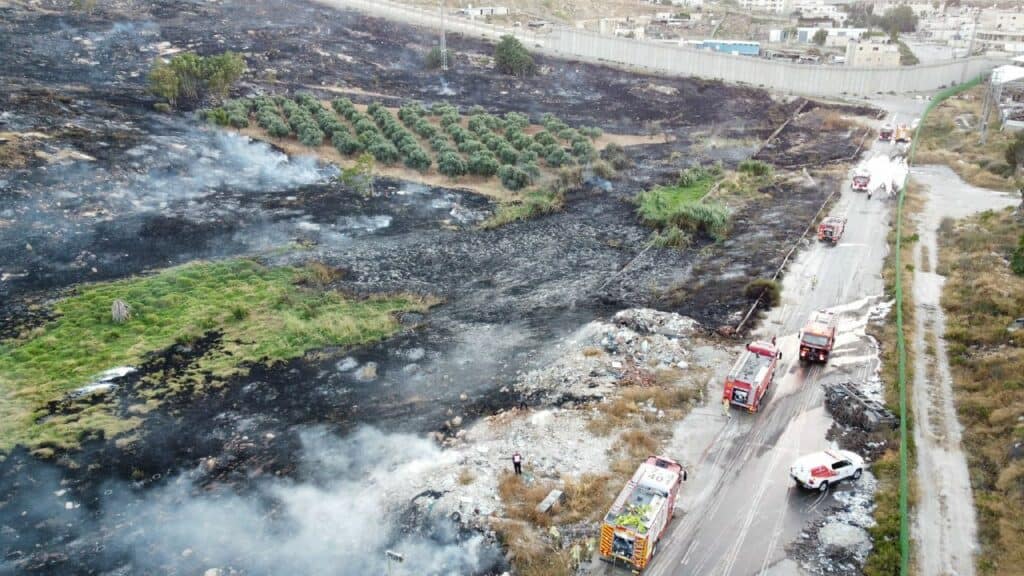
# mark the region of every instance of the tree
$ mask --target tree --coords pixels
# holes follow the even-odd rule
[[[148,76],[149,90],[154,94],[168,100],[171,105],[175,105],[180,100],[198,100],[210,95],[223,98],[246,70],[244,59],[239,55],[229,51],[219,55],[204,57],[188,52],[175,55],[167,64],[159,60],[155,61]]]
[[[440,47],[435,46],[427,53],[424,59],[424,67],[433,70],[440,69],[444,63],[449,67],[451,67],[453,63],[453,54],[451,50],[446,50],[443,54]]]
[[[916,30],[918,23],[918,18],[909,5],[901,5],[896,7],[888,9],[880,19],[878,19],[877,24],[887,31],[891,33],[895,32],[900,33],[912,32]]]
[[[373,174],[375,166],[375,161],[372,155],[368,153],[363,153],[356,160],[354,165],[348,168],[343,169],[340,175],[341,181],[347,186],[364,195],[373,195],[374,191],[373,180]]]
[[[824,46],[828,35],[827,31],[823,29],[818,29],[813,36],[812,41],[819,46]]]
[[[531,56],[517,39],[510,35],[504,35],[495,48],[494,57],[495,69],[503,74],[523,77],[533,75],[536,70],[536,66]]]
[[[1015,170],[1024,168],[1024,132],[1018,132],[1013,140],[1007,146],[1004,156],[1007,164]]]
[[[522,169],[516,166],[504,165],[498,171],[498,175],[504,187],[514,191],[519,190],[528,185],[530,181],[530,177],[528,173]]]
[[[438,167],[438,171],[444,175],[453,178],[464,175],[467,171],[466,163],[462,159],[457,153],[451,151],[447,151],[440,154],[437,161]]]

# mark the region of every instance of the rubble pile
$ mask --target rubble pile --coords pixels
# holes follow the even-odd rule
[[[801,533],[797,541],[789,547],[789,551],[805,571],[811,574],[826,576],[852,576],[862,574],[862,565],[873,547],[867,530],[875,525],[873,517],[874,506],[874,494],[877,489],[877,480],[871,472],[866,472],[858,482],[850,485],[851,489],[840,489],[834,493],[832,504],[822,517]]]
[[[641,308],[624,310],[616,314],[611,322],[597,321],[589,323],[572,336],[567,343],[569,351],[548,366],[523,375],[516,385],[520,392],[548,404],[599,400],[609,395],[621,384],[644,385],[651,384],[658,370],[685,370],[690,367],[687,358],[690,339],[700,326],[695,320],[676,314]]]

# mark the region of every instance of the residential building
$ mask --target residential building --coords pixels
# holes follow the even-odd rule
[[[753,11],[767,12],[783,14],[789,12],[789,0],[739,0],[739,4],[742,9]]]
[[[886,39],[874,38],[860,40],[852,39],[848,41],[846,53],[846,65],[854,67],[896,67],[900,65],[900,55],[898,45]]]
[[[795,0],[790,3],[790,8],[792,12],[799,12],[802,19],[826,19],[831,21],[838,25],[842,25],[846,20],[848,16],[845,10],[845,4],[839,4],[832,0]]]
[[[863,28],[836,28],[811,27],[807,28],[797,28],[796,41],[800,43],[812,43],[815,35],[820,30],[824,30],[826,34],[825,46],[832,47],[846,47],[851,40],[859,40],[867,33],[867,29]]]
[[[504,16],[509,14],[509,8],[500,6],[484,7],[474,7],[469,4],[466,8],[460,9],[458,14],[471,17]]]
[[[977,45],[987,52],[993,52],[1015,54],[1024,54],[1024,9],[1020,8],[1014,10],[1000,10],[986,9],[982,10],[978,18],[975,39]]]

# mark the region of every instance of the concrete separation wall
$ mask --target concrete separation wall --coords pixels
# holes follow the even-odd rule
[[[523,27],[511,28],[499,27],[449,14],[446,18],[446,28],[450,32],[491,40],[507,34],[515,36],[531,50],[563,58],[623,67],[659,74],[696,77],[757,86],[777,91],[826,96],[866,96],[890,92],[903,93],[928,92],[955,85],[973,78],[1005,62],[998,59],[982,57],[896,68],[859,68],[842,66],[802,64],[720,53],[658,42],[606,36],[582,30],[560,27],[538,32]],[[440,12],[431,12],[382,0],[315,0],[327,6],[354,9],[373,15],[421,26],[441,28]]]

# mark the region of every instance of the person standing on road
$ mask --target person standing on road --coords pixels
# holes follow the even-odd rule
[[[515,475],[522,475],[522,466],[521,468],[522,459],[521,455],[517,450],[512,456],[512,460],[514,468]]]
[[[722,403],[722,407],[723,415],[730,419],[731,419],[730,403],[728,398],[723,398]]]

